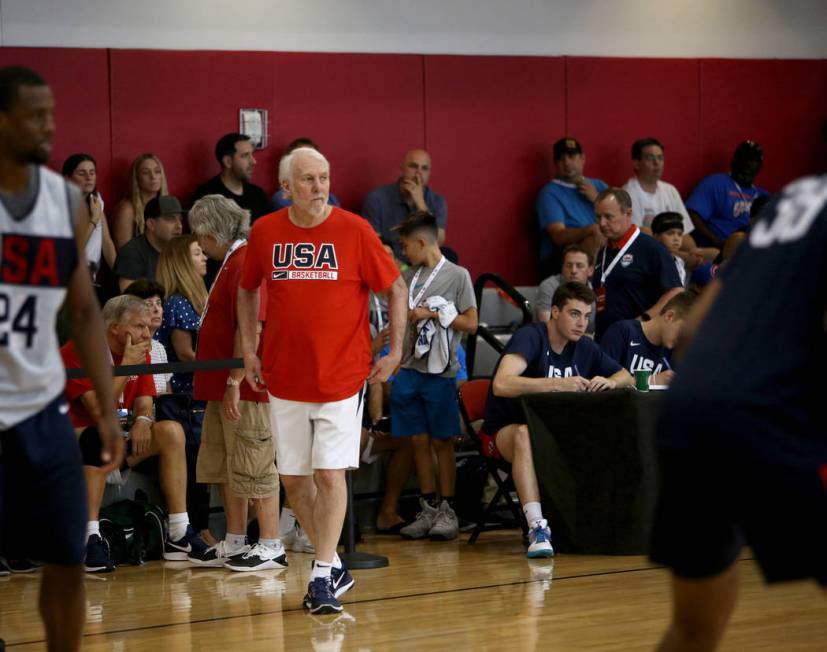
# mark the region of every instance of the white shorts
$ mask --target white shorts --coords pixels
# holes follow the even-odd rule
[[[302,476],[312,475],[314,469],[358,469],[364,393],[363,388],[357,394],[339,401],[323,403],[315,403],[285,400],[269,395],[270,421],[276,447],[276,462],[279,474]]]

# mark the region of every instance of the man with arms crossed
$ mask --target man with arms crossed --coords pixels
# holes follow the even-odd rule
[[[511,462],[515,484],[529,527],[528,558],[549,557],[554,554],[549,527],[542,514],[529,434],[524,414],[517,399],[524,394],[557,391],[601,391],[632,385],[633,379],[617,362],[605,355],[591,339],[584,336],[594,300],[594,292],[583,283],[569,282],[559,287],[553,298],[550,318],[547,323],[537,322],[523,326],[513,335],[495,368],[493,381],[487,397],[484,422],[480,432],[484,454]]]
[[[661,479],[651,550],[652,559],[672,569],[673,621],[660,646],[660,650],[712,650],[719,644],[737,599],[741,547],[749,544],[768,582],[813,579],[827,588],[827,440],[823,412],[827,352],[827,176],[806,178],[786,187],[780,200],[768,206],[732,259],[700,297],[687,320],[686,331],[694,337],[665,401],[657,429]]]
[[[2,529],[3,537],[25,537],[26,555],[44,562],[40,598],[40,610],[50,651],[78,650],[85,620],[84,562],[86,522],[85,489],[79,451],[63,395],[65,375],[55,330],[56,315],[65,297],[78,353],[105,406],[113,406],[111,369],[105,347],[104,327],[87,268],[81,236],[87,221],[78,191],[44,166],[48,158],[54,129],[54,98],[46,82],[30,69],[12,67],[0,69],[0,236],[3,242],[0,263],[0,302],[5,307],[0,325],[0,438],[2,479],[0,503],[3,512]],[[95,414],[108,470],[117,467],[123,454],[123,441],[114,409],[105,409]]]
[[[317,551],[304,605],[313,613],[333,613],[343,610],[337,599],[355,583],[335,553],[346,510],[346,469],[358,467],[364,382],[384,382],[400,361],[407,311],[407,293],[404,281],[367,221],[327,203],[330,189],[329,164],[322,154],[310,148],[297,148],[286,165],[289,174],[285,184],[294,204],[262,219],[251,230],[239,288],[238,309],[247,380],[257,392],[267,387],[279,474],[291,504]],[[367,307],[369,290],[390,292],[390,354],[378,360],[371,369],[371,345]],[[256,354],[255,332],[258,315],[258,288],[264,278],[267,284],[267,312],[262,339],[262,361]]]

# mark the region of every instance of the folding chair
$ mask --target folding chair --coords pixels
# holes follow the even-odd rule
[[[518,500],[512,499],[512,492],[516,491],[512,476],[511,464],[501,459],[496,459],[486,456],[483,451],[482,442],[478,436],[478,430],[472,425],[483,418],[486,399],[491,383],[491,378],[469,380],[458,391],[458,401],[461,414],[469,436],[482,459],[485,461],[487,471],[493,478],[497,486],[495,495],[485,508],[467,543],[474,544],[481,532],[501,528],[507,524],[501,520],[497,523],[489,524],[489,520],[500,506],[502,500],[521,527],[525,538],[528,531],[527,525]],[[500,471],[506,475],[505,479],[501,478]]]

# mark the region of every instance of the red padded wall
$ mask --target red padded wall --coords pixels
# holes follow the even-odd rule
[[[637,139],[650,136],[658,138],[665,145],[666,165],[664,179],[676,185],[681,192],[689,190],[699,167],[700,154],[698,92],[698,61],[686,59],[645,59],[567,58],[567,68],[568,132],[581,140],[587,159],[585,173],[589,176],[599,178],[611,185],[623,185],[632,174],[631,145]]]
[[[702,156],[699,175],[711,170],[727,170],[733,149],[742,140],[750,138],[761,143],[765,151],[765,165],[756,182],[774,192],[791,180],[817,170],[824,171],[822,129],[827,119],[827,61],[769,61],[708,60],[700,62],[701,86],[700,92]]]
[[[514,282],[528,282],[535,277],[537,253],[537,229],[533,206],[537,191],[550,175],[549,139],[564,129],[564,62],[562,58],[430,56],[426,58],[426,86],[427,145],[433,160],[432,187],[447,198],[449,211],[446,243],[458,250],[461,264],[469,268],[474,277],[485,271],[493,271]]]
[[[245,106],[270,109],[270,147],[259,153],[255,181],[269,192],[275,190],[277,161],[284,144],[299,135],[314,137],[332,162],[332,189],[346,207],[358,211],[369,189],[395,179],[405,150],[425,145],[433,156],[432,186],[449,200],[448,243],[457,249],[473,276],[494,270],[518,285],[536,282],[537,229],[533,206],[539,188],[553,175],[549,145],[566,132],[580,138],[587,154],[587,174],[622,184],[632,172],[628,152],[633,139],[651,134],[663,140],[667,148],[666,177],[686,195],[704,175],[727,168],[732,149],[743,138],[755,138],[766,147],[766,164],[758,182],[773,191],[800,175],[827,169],[827,156],[820,132],[827,116],[827,60],[800,61],[384,55],[11,48],[0,48],[0,65],[23,64],[42,72],[56,94],[58,126],[51,163],[57,169],[69,153],[86,150],[98,158],[101,190],[111,207],[126,190],[128,164],[142,151],[154,151],[164,160],[172,190],[186,202],[197,184],[218,172],[212,151],[218,135],[237,129],[238,109]]]
[[[108,58],[108,50],[50,48],[0,48],[0,66],[21,65],[34,69],[50,84],[56,100],[56,130],[49,165],[59,172],[63,162],[71,154],[81,152],[89,153],[96,159],[100,170],[99,187],[108,203],[110,199],[110,181],[109,177],[111,144]]]

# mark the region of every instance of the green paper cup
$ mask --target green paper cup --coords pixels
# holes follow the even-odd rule
[[[635,381],[635,386],[638,391],[645,392],[649,392],[649,385],[651,372],[647,370],[637,370],[634,375]]]

